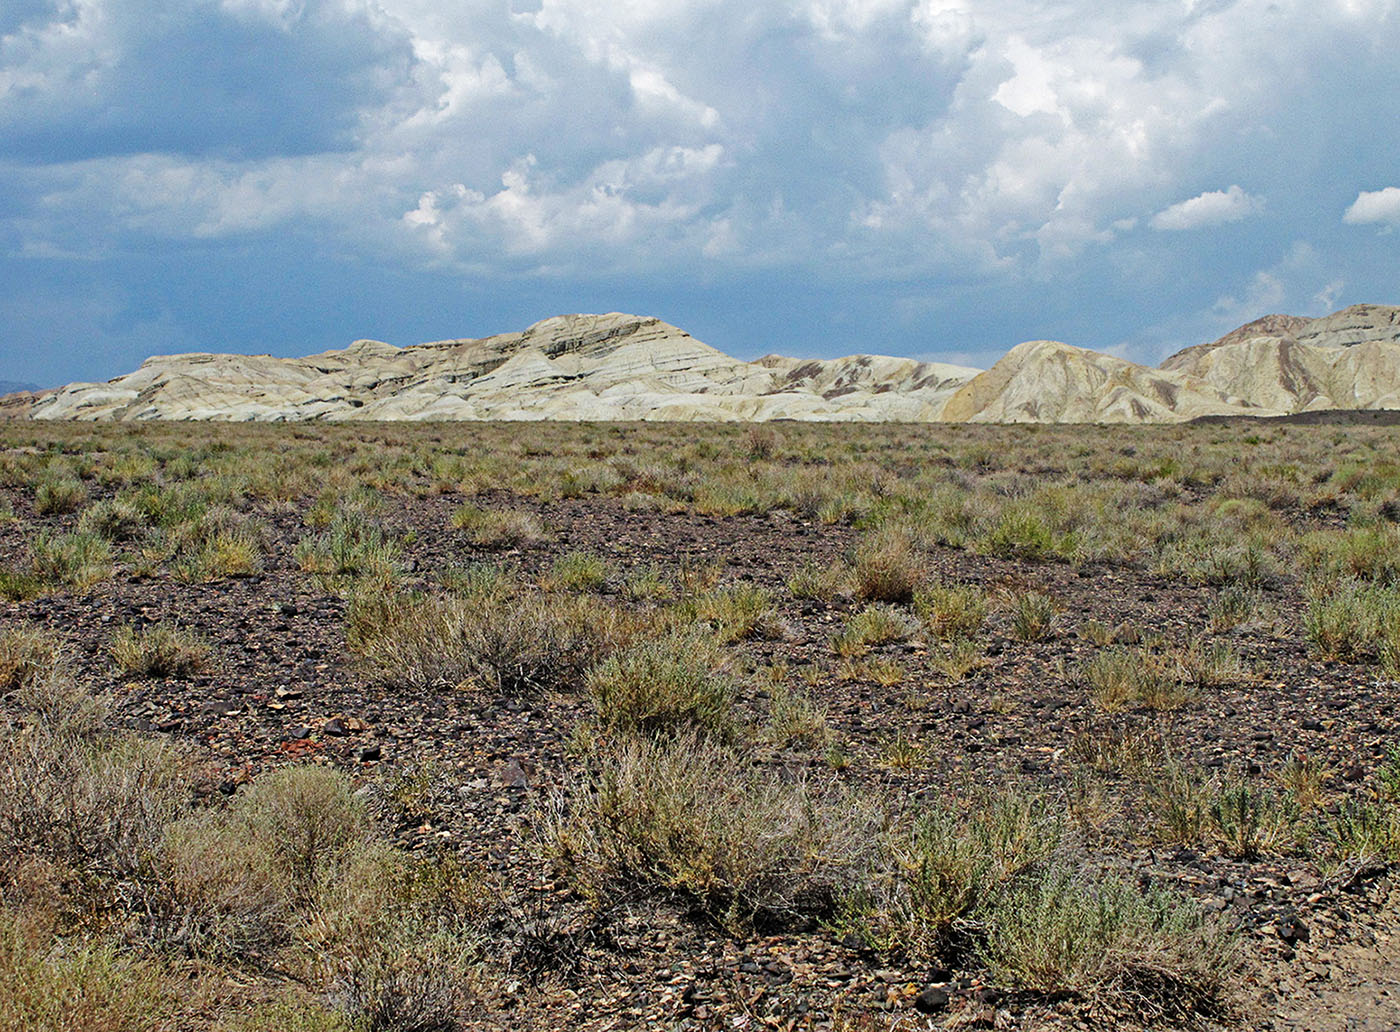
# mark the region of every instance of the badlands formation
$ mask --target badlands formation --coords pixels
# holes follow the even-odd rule
[[[1268,315],[1214,342],[1185,349],[1154,368],[1054,341],[1019,344],[989,370],[865,354],[824,361],[768,356],[751,363],[734,359],[660,320],[621,314],[561,316],[545,320],[522,332],[399,348],[371,340],[300,359],[220,354],[154,356],[134,372],[105,383],[86,383],[0,400],[0,412],[14,418],[98,420],[593,420],[754,421],[775,419],[936,422],[1176,422],[1204,416],[1280,415],[1329,409],[1400,408],[1400,307],[1357,305],[1318,320]]]

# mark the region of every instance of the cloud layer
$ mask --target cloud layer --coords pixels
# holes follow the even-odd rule
[[[373,332],[393,339],[495,332],[562,310],[632,307],[663,316],[734,352],[879,350],[985,359],[1026,337],[1058,336],[1143,357],[1220,332],[1264,275],[1286,286],[1267,295],[1277,308],[1312,312],[1322,299],[1400,301],[1376,266],[1392,267],[1400,189],[1384,185],[1399,136],[1386,114],[1400,90],[1400,16],[1387,0],[1194,0],[1185,4],[935,0],[803,0],[762,6],[727,0],[378,0],[19,0],[0,13],[0,275],[0,305],[17,352],[0,363],[0,378],[60,379],[114,374],[158,347],[309,351]],[[70,314],[96,297],[105,306],[84,325]]]

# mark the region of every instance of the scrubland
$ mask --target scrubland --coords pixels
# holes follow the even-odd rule
[[[1282,1027],[1326,1010],[1329,973],[1395,934],[1400,841],[1400,437],[1363,421],[1311,426],[1248,422],[1141,428],[810,425],[0,425],[0,839],[15,846],[0,854],[0,1026],[7,1029],[434,1030],[497,1028]]]

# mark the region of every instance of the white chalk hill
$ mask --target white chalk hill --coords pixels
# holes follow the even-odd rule
[[[482,420],[486,419],[629,420],[934,420],[951,394],[978,373],[977,369],[907,359],[864,356],[808,362],[772,356],[751,363],[734,359],[658,319],[612,314],[555,316],[518,333],[397,348],[380,342],[358,341],[346,349],[296,359],[220,354],[186,354],[150,358],[136,371],[103,384],[75,384],[38,397],[29,410],[31,418],[109,420],[172,419],[219,420]]]
[[[621,314],[560,316],[542,321],[522,332],[399,348],[373,340],[303,358],[190,353],[150,358],[135,372],[104,383],[76,383],[60,389],[4,399],[0,414],[19,418],[99,420],[594,420],[753,421],[786,418],[817,421],[1082,422],[1140,423],[1175,422],[1209,415],[1277,415],[1331,408],[1400,408],[1400,308],[1361,304],[1322,319],[1268,316],[1213,342],[1181,351],[1156,368],[1049,340],[1019,344],[989,370],[871,355],[808,361],[771,355],[751,363],[732,358],[658,319]]]

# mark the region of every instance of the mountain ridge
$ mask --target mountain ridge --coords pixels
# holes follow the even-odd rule
[[[81,383],[0,399],[0,415],[9,418],[94,420],[618,420],[1010,422],[1153,423],[1235,415],[1278,415],[1335,409],[1400,408],[1400,306],[1355,305],[1319,319],[1266,315],[1210,343],[1184,348],[1154,367],[1052,340],[1019,343],[988,370],[870,353],[818,360],[768,354],[752,362],[734,358],[658,318],[617,313],[552,316],[514,333],[434,341],[403,347],[368,339],[300,358],[196,352],[148,357],[135,371],[102,383]]]

